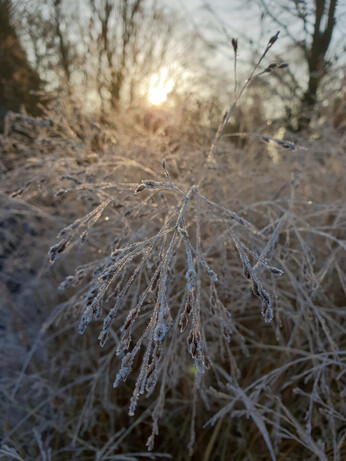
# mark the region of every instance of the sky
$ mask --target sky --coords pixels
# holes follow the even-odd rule
[[[277,6],[281,5],[285,8],[294,6],[293,0],[170,0],[162,0],[172,7],[176,7],[209,41],[220,40],[224,43],[215,54],[215,65],[228,66],[233,59],[233,51],[230,40],[226,40],[226,36],[238,38],[239,43],[238,60],[239,69],[246,75],[250,60],[255,54],[259,55],[264,49],[270,37],[280,30],[280,35],[279,39],[269,54],[268,58],[278,56],[283,60],[290,62],[290,68],[294,74],[305,86],[307,82],[307,70],[301,63],[306,66],[306,60],[297,54],[297,49],[292,49],[292,40],[286,33],[285,29],[267,17],[261,22],[261,10],[258,5],[262,2],[269,6],[270,11],[282,14],[283,10]],[[346,60],[346,0],[339,0],[337,6],[336,25],[326,59],[338,55],[338,67],[345,72]],[[299,18],[283,14],[280,18],[287,27],[290,34],[295,38],[303,38],[303,23]],[[315,0],[306,0],[307,8],[314,10]],[[309,32],[313,31],[313,16],[311,22]],[[212,8],[213,14],[208,10],[208,6]],[[307,35],[307,40],[311,40],[311,36]]]
[[[292,0],[188,0],[162,0],[166,3],[187,14],[190,20],[197,25],[204,22],[209,15],[210,20],[212,16],[207,13],[205,6],[209,5],[223,24],[230,35],[240,39],[243,37],[251,37],[254,42],[263,41],[265,34],[269,37],[276,32],[276,28],[281,28],[273,23],[270,26],[269,21],[264,21],[264,27],[260,27],[260,22],[261,10],[258,5],[262,1],[271,7],[280,4],[286,7],[293,5]],[[337,26],[334,32],[332,43],[332,48],[341,54],[342,50],[345,54],[346,38],[345,32],[346,28],[346,0],[339,0],[337,8]],[[298,19],[290,22],[289,29],[295,37],[301,30],[301,23]],[[284,49],[290,42],[284,30],[281,30],[281,35],[280,40],[277,45],[279,49]],[[314,0],[307,0],[308,7],[314,8]],[[210,33],[206,29],[205,33]]]

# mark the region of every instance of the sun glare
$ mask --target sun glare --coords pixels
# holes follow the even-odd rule
[[[172,92],[173,86],[173,82],[171,79],[167,79],[168,73],[166,68],[161,70],[160,74],[155,74],[151,76],[149,86],[148,95],[148,99],[150,103],[154,105],[158,105],[166,101],[168,93]]]

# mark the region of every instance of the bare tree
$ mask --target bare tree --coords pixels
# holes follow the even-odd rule
[[[302,0],[291,0],[284,2],[273,2],[270,0],[259,0],[264,15],[269,17],[284,30],[295,46],[301,50],[306,62],[308,70],[308,81],[307,86],[301,98],[300,105],[300,113],[298,117],[298,130],[306,129],[310,123],[317,99],[317,95],[322,80],[328,71],[327,60],[326,58],[336,24],[336,20],[337,0],[316,0],[312,1]],[[300,31],[298,34],[296,27],[300,22]]]
[[[64,2],[61,0],[49,0],[43,6],[41,2],[36,0],[26,3],[15,2],[16,9],[17,27],[23,45],[29,52],[35,67],[47,84],[47,90],[57,89],[71,93],[72,89],[72,79],[74,71],[77,69],[78,57],[75,40],[76,32],[74,25],[74,18],[71,17],[71,13],[66,11]]]
[[[53,16],[52,20],[54,25],[54,32],[57,39],[57,47],[59,58],[60,65],[63,70],[66,83],[69,88],[71,81],[71,68],[72,64],[71,51],[70,44],[66,34],[63,32],[62,25],[63,20],[62,1],[60,0],[53,0],[52,4]]]
[[[309,71],[309,80],[307,89],[302,100],[301,116],[299,120],[299,129],[306,128],[310,122],[312,112],[316,102],[317,93],[321,80],[326,72],[325,57],[330,44],[336,20],[336,10],[337,0],[329,0],[329,6],[327,0],[315,0],[315,20],[311,46],[307,50],[307,59]],[[325,17],[325,27],[322,29],[322,24]]]
[[[98,75],[102,74],[103,57],[105,56],[110,74],[110,79],[108,87],[110,98],[112,108],[118,108],[124,83],[129,65],[134,63],[129,63],[129,59],[133,61],[136,55],[129,49],[131,45],[135,44],[139,26],[137,19],[141,14],[141,9],[145,0],[136,0],[132,2],[128,0],[120,0],[116,3],[109,0],[105,0],[99,3],[91,0],[90,4],[93,15],[97,17],[101,26],[101,30],[98,37],[99,50],[98,63]],[[130,59],[131,51],[132,55]]]
[[[43,6],[38,0],[27,3],[17,2],[18,15],[22,22],[21,34],[22,42],[30,50],[30,54],[40,74],[47,83],[46,88],[50,90],[63,90],[80,98],[89,109],[101,108],[101,115],[108,110],[119,110],[137,102],[148,89],[151,76],[159,73],[166,67],[168,78],[178,80],[180,93],[184,92],[184,79],[192,82],[188,91],[193,87],[198,92],[198,82],[207,84],[209,94],[212,88],[218,88],[218,68],[211,73],[211,66],[208,61],[210,51],[190,28],[188,23],[168,6],[157,0],[82,0],[78,3],[69,3],[65,0],[50,0]]]

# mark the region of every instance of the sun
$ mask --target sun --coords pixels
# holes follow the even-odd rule
[[[151,104],[155,105],[159,105],[167,100],[167,95],[172,91],[173,87],[173,81],[167,78],[168,72],[166,68],[163,68],[159,74],[155,74],[151,76],[149,85],[148,96],[148,100]]]
[[[150,103],[154,105],[158,105],[166,101],[167,99],[167,92],[165,87],[150,87],[148,93],[148,99]]]

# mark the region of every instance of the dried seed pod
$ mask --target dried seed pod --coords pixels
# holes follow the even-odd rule
[[[238,39],[232,38],[232,44],[234,51],[235,55],[237,53],[238,45]]]
[[[274,141],[283,148],[285,149],[296,150],[296,147],[294,143],[287,141],[276,139]]]
[[[180,330],[181,334],[185,329],[187,325],[188,321],[188,317],[185,311],[181,314],[181,315],[179,323]]]
[[[48,253],[50,258],[50,262],[54,262],[56,258],[57,254],[61,253],[66,249],[68,241],[66,240],[62,240],[57,244],[53,246],[50,248]]]
[[[206,272],[208,276],[211,280],[213,282],[217,282],[218,280],[217,275],[208,265],[204,259],[200,258],[199,261],[202,266]]]
[[[248,279],[252,278],[251,277],[250,271],[249,271],[248,267],[244,266],[243,265],[243,270],[244,276]]]
[[[155,364],[153,361],[148,367],[147,376],[147,381],[153,373],[155,369]]]
[[[103,347],[104,347],[105,344],[109,336],[109,330],[105,331],[101,331],[101,332],[98,338],[100,343],[100,346]]]
[[[194,359],[198,356],[198,353],[201,349],[201,337],[199,331],[195,329],[191,330],[189,335],[187,339],[188,348],[189,352]]]
[[[62,189],[60,190],[55,193],[55,197],[57,197],[61,195],[62,195],[68,191],[66,189]]]
[[[150,180],[143,180],[142,183],[145,187],[145,188],[150,189],[154,189],[159,187],[163,184],[162,183]]]
[[[271,46],[276,42],[279,36],[280,32],[281,31],[277,31],[277,33],[269,39],[268,45]]]
[[[281,270],[277,268],[273,267],[270,268],[271,273],[275,274],[273,275],[277,275],[281,276],[284,272]]]
[[[59,288],[59,290],[63,291],[75,281],[75,277],[73,276],[68,276],[64,281],[60,283]]]
[[[117,387],[121,381],[125,382],[128,376],[131,371],[134,358],[133,353],[129,351],[124,357],[122,361],[121,367],[116,376],[115,380],[113,384],[113,388]]]
[[[95,287],[91,289],[90,289],[86,295],[85,294],[84,301],[84,306],[86,307],[92,304],[93,300],[94,300],[98,293],[98,289]]]
[[[119,355],[118,352],[126,350],[129,348],[131,340],[131,336],[130,331],[125,331],[121,339],[117,348],[117,355]]]
[[[191,314],[193,308],[194,302],[194,298],[193,289],[192,291],[188,291],[187,298],[184,310],[187,314]]]
[[[196,277],[196,271],[192,268],[191,268],[186,272],[185,277],[188,283],[187,282],[188,291],[190,291],[195,287]]]
[[[270,297],[268,293],[263,289],[261,289],[260,293],[260,297],[263,303],[268,307],[270,307],[271,303]]]
[[[272,307],[267,307],[262,314],[264,318],[264,321],[267,323],[271,322],[271,321],[273,318],[273,312],[271,308]]]
[[[140,184],[136,189],[134,193],[135,195],[139,193],[145,189],[145,185],[144,184]]]
[[[165,335],[167,330],[166,326],[161,323],[158,323],[154,331],[154,340],[157,341],[162,341]]]
[[[241,259],[243,267],[243,272],[245,277],[249,279],[251,278],[251,274],[252,268],[247,257],[244,252],[242,252],[241,257]]]
[[[92,303],[91,306],[92,310],[92,314],[95,319],[97,319],[100,317],[102,310],[102,303],[100,299],[99,298],[95,298]]]
[[[128,330],[128,329],[132,324],[136,317],[138,312],[135,308],[133,311],[131,311],[122,329],[124,331]]]
[[[68,226],[64,228],[59,232],[58,237],[59,238],[63,237],[64,236],[68,233],[71,232],[72,228],[71,224],[70,226]]]
[[[255,296],[259,298],[260,298],[261,287],[260,287],[258,282],[253,281],[252,285],[252,289]]]

